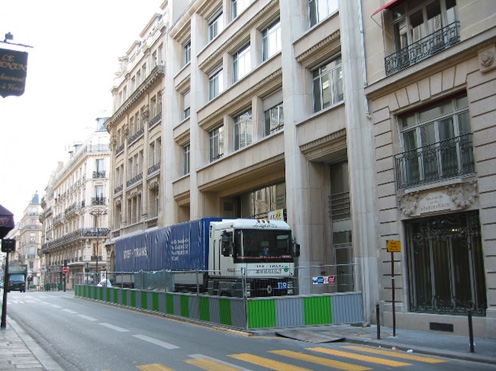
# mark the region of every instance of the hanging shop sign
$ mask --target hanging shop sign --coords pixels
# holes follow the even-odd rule
[[[0,49],[0,95],[4,98],[8,96],[20,96],[24,93],[27,71],[27,65],[28,53],[24,52],[6,49]]]

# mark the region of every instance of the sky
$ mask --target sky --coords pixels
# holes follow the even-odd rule
[[[11,49],[29,52],[25,92],[22,96],[0,97],[0,197],[0,204],[12,212],[16,223],[20,221],[25,210],[37,191],[41,201],[51,174],[56,168],[59,161],[67,162],[69,149],[74,142],[84,140],[97,127],[96,118],[112,115],[112,98],[110,90],[114,84],[115,73],[118,69],[118,57],[123,56],[155,13],[159,11],[162,0],[88,0],[82,1],[60,0],[17,0],[13,1],[2,1],[0,15],[0,41],[4,41],[6,33],[10,32],[14,38],[10,42],[33,46],[33,48],[14,47],[0,42],[0,49]]]

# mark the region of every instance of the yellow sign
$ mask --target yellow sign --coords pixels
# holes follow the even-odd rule
[[[388,240],[387,243],[387,251],[390,252],[401,252],[401,245],[400,241],[396,240]]]

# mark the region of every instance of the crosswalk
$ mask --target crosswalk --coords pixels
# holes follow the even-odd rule
[[[336,349],[320,347],[309,347],[304,349],[305,352],[300,352],[288,350],[267,350],[266,354],[260,355],[246,353],[228,354],[229,359],[233,362],[228,362],[206,356],[200,354],[190,355],[190,359],[185,359],[184,362],[199,369],[213,371],[249,371],[251,367],[255,366],[259,369],[282,371],[311,371],[315,365],[323,366],[327,369],[332,370],[360,371],[389,368],[416,366],[420,364],[429,364],[433,365],[446,362],[447,361],[437,358],[418,355],[397,351],[393,351],[364,346],[346,345]],[[142,371],[176,371],[162,364],[149,364],[136,367]]]

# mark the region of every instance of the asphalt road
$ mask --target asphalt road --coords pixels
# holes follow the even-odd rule
[[[344,342],[315,344],[272,336],[248,336],[242,333],[220,330],[135,311],[76,298],[72,292],[29,292],[25,293],[11,292],[8,296],[8,315],[18,323],[64,370],[153,371],[180,370],[214,370],[218,371],[233,370],[330,370],[334,369],[355,370],[382,370],[400,367],[404,370],[493,370],[494,366],[485,365],[447,359],[387,351],[383,349],[360,346]]]

